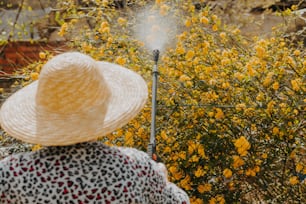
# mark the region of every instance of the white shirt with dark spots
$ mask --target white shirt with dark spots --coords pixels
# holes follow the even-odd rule
[[[81,204],[90,203],[104,204],[117,203],[123,204],[127,203],[132,204],[190,204],[189,198],[185,192],[172,183],[168,182],[164,174],[160,170],[157,163],[149,158],[147,154],[141,151],[132,148],[114,147],[110,147],[98,142],[92,142],[60,147],[46,147],[35,152],[22,153],[10,156],[0,161],[0,204],[42,204],[46,203],[65,204]]]

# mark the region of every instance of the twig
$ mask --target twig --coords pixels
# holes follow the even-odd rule
[[[16,25],[22,10],[24,4],[24,0],[22,0],[17,12],[17,16],[16,14],[15,20],[13,24],[13,28],[12,32],[8,37],[7,41],[11,41],[9,40],[13,37],[15,30]]]

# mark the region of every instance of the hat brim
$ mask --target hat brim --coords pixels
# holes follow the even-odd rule
[[[18,91],[8,98],[1,107],[0,120],[2,128],[11,136],[28,143],[39,144],[46,146],[61,146],[74,144],[93,140],[99,136],[103,136],[112,132],[126,124],[138,114],[144,106],[148,96],[146,83],[141,76],[130,70],[116,64],[105,62],[97,62],[99,72],[103,76],[111,94],[106,112],[106,114],[99,113],[99,109],[88,109],[91,115],[90,119],[84,117],[84,113],[80,112],[69,115],[62,115],[50,113],[41,113],[37,111],[36,94],[39,80],[34,82]]]

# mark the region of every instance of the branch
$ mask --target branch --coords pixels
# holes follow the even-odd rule
[[[16,25],[22,10],[24,4],[24,0],[22,0],[17,12],[17,16],[16,14],[15,20],[13,24],[13,27],[12,34],[9,34],[7,41],[11,41],[9,40],[13,37],[15,30]]]

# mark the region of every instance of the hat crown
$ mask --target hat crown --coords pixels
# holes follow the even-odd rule
[[[42,108],[49,112],[63,114],[72,114],[78,112],[88,106],[94,106],[102,103],[106,103],[109,96],[109,92],[103,77],[99,72],[97,68],[97,62],[89,56],[77,52],[73,53],[67,53],[56,56],[46,63],[43,67],[38,84],[38,89],[36,97],[36,101],[39,108]]]

